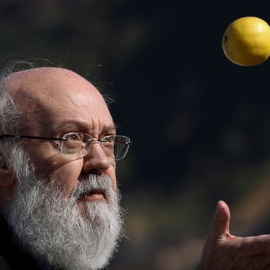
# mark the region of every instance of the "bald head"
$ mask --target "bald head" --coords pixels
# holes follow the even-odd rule
[[[21,115],[24,123],[20,128],[22,131],[31,129],[32,131],[37,132],[37,129],[50,125],[53,117],[60,117],[65,118],[67,111],[71,112],[74,108],[83,107],[95,107],[93,112],[90,113],[94,115],[96,110],[101,108],[108,112],[107,106],[102,96],[96,88],[88,81],[79,75],[67,69],[50,67],[44,67],[40,68],[35,68],[23,71],[13,73],[4,79],[4,85],[16,105],[17,109]]]
[[[9,91],[12,96],[16,96],[18,92],[23,92],[29,95],[36,96],[49,95],[53,95],[57,87],[66,88],[67,90],[70,82],[75,80],[78,85],[78,88],[82,86],[87,87],[94,92],[97,91],[93,85],[79,75],[72,71],[63,68],[49,67],[42,67],[40,68],[35,68],[17,72],[10,74],[5,80],[5,84]]]

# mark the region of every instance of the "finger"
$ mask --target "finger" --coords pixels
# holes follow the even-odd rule
[[[264,235],[249,237],[242,238],[241,244],[240,247],[240,251],[243,256],[248,257],[264,254],[269,254],[270,252],[270,235],[264,234],[266,235]],[[270,255],[268,255],[269,257],[270,259]]]
[[[225,236],[230,234],[229,233],[230,215],[230,211],[228,205],[223,201],[219,201],[217,205],[217,207],[212,224],[209,234],[209,238],[212,240],[216,240],[220,239]]]
[[[215,213],[212,224],[210,229],[203,249],[201,261],[199,269],[210,270],[219,269],[223,269],[223,262],[226,263],[226,257],[221,257],[220,262],[217,258],[217,254],[220,249],[220,240],[224,239],[229,233],[230,212],[229,208],[225,202],[219,201],[217,205],[216,213]],[[225,242],[231,242],[227,241]]]

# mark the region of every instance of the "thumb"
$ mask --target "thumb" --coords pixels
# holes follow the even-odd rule
[[[229,235],[230,214],[230,210],[227,204],[223,201],[219,201],[217,204],[217,207],[212,224],[209,237],[212,240],[217,240],[225,236],[225,235]]]
[[[223,239],[229,234],[230,212],[228,205],[224,202],[220,200],[217,204],[217,208],[215,213],[211,227],[209,232],[204,246],[200,265],[199,269],[201,270],[206,269],[224,269],[221,267],[211,267],[216,263],[221,263],[215,259],[216,249],[218,244],[218,240]]]

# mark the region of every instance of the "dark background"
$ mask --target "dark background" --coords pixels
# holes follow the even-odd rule
[[[270,193],[270,106],[269,84],[270,60],[256,67],[240,67],[229,62],[222,52],[221,43],[224,30],[235,19],[245,16],[257,16],[270,23],[270,1],[224,0],[169,0],[165,1],[129,0],[66,0],[58,1],[48,0],[38,1],[0,0],[0,62],[3,67],[8,61],[24,59],[43,65],[63,66],[73,70],[86,77],[115,100],[110,109],[119,127],[119,134],[131,136],[133,143],[129,156],[118,164],[118,182],[123,195],[122,204],[126,210],[126,234],[113,261],[107,269],[114,270],[158,270],[195,269],[200,257],[202,246],[218,200],[223,199],[230,205],[232,213],[232,233],[242,235],[269,233]]]

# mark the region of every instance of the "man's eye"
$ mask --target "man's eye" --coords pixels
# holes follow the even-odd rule
[[[103,138],[102,137],[101,141],[107,143],[114,143],[115,137],[116,136],[107,136]]]
[[[64,137],[70,141],[83,141],[83,136],[82,134],[72,133],[70,134],[68,134]]]

